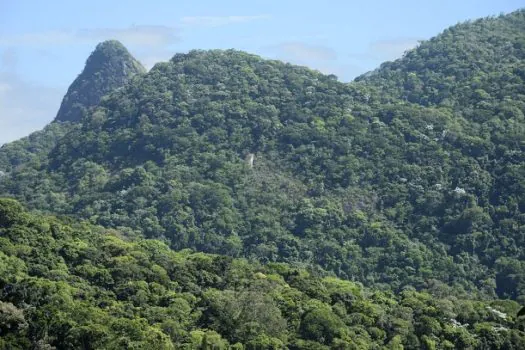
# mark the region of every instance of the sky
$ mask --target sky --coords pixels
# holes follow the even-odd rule
[[[308,0],[224,0],[220,1],[204,0],[183,1],[177,0],[101,0],[79,1],[53,0],[0,0],[0,145],[27,135],[41,129],[55,118],[61,101],[69,85],[82,70],[86,60],[98,42],[110,39],[120,40],[139,61],[149,68],[157,62],[169,60],[174,54],[195,49],[240,49],[269,58],[308,66],[324,73],[337,75],[341,81],[350,81],[357,76],[378,67],[382,62],[399,58],[407,50],[415,47],[419,41],[429,39],[450,26],[466,20],[511,12],[525,6],[525,0],[369,0],[365,1],[339,0],[312,1]]]

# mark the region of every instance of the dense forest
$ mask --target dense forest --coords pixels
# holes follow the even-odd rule
[[[176,252],[160,241],[149,239],[128,240],[125,232],[27,213],[19,203],[10,199],[2,199],[0,207],[0,348],[14,349],[279,349],[286,347],[292,349],[456,349],[521,349],[525,348],[524,320],[517,320],[515,316],[519,306],[515,301],[476,301],[447,297],[435,298],[428,293],[407,289],[398,294],[371,290],[358,283],[330,277],[322,277],[282,263],[257,264],[246,260],[185,250]]]
[[[0,335],[5,343],[22,348],[46,344],[60,348],[138,348],[151,341],[159,348],[206,348],[206,341],[225,347],[315,349],[330,348],[474,348],[517,349],[525,347],[515,313],[525,297],[525,10],[459,24],[350,83],[341,83],[335,76],[233,50],[194,50],[157,64],[147,74],[118,41],[100,43],[87,61],[85,70],[68,90],[59,115],[73,108],[79,117],[58,118],[42,131],[0,148],[0,196],[16,198],[34,214],[23,213],[19,203],[4,199],[0,236],[2,278]],[[92,100],[70,101],[93,92],[92,86],[103,86],[109,93]]]

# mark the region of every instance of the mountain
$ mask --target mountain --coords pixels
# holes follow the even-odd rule
[[[525,31],[525,10],[520,10],[510,14],[469,21],[452,27],[430,40],[421,42],[417,48],[406,53],[403,58],[382,64],[378,70],[357,78],[356,81],[364,81],[367,85],[372,84],[381,89],[384,101],[401,99],[424,105],[452,106],[458,111],[470,108],[488,109],[492,106],[502,108],[503,101],[518,103],[516,106],[511,105],[502,110],[510,117],[520,117],[519,112],[513,110],[524,107],[519,104],[525,94],[525,88],[523,84],[525,77],[524,63]],[[498,110],[491,110],[494,114],[498,114]]]
[[[72,83],[63,99],[62,103],[54,121],[67,121],[78,122],[83,116],[89,108],[98,104],[103,96],[115,89],[123,86],[127,83],[136,75],[145,73],[145,69],[128,51],[121,43],[115,40],[109,40],[99,44],[88,58],[83,71]]]
[[[145,70],[139,62],[133,58],[124,46],[119,41],[111,40],[100,43],[88,59],[83,71],[70,86],[54,121],[43,129],[21,139],[2,146],[0,150],[0,176],[8,176],[13,169],[20,167],[25,167],[30,164],[35,167],[46,161],[48,153],[56,146],[58,141],[68,132],[78,127],[82,116],[88,112],[89,108],[96,106],[104,95],[125,85],[136,75],[145,73]]]
[[[427,293],[406,290],[398,294],[370,290],[357,283],[330,277],[323,277],[283,264],[260,265],[241,259],[186,251],[175,252],[162,242],[151,240],[124,240],[125,233],[84,223],[31,214],[15,201],[0,198],[0,348],[11,349],[316,349],[520,349],[525,348],[525,337],[514,317],[521,306],[513,301],[475,301],[446,296],[437,298]]]
[[[362,283],[368,287],[398,293],[414,289],[441,296],[488,299],[509,298],[525,302],[525,220],[524,121],[523,66],[524,14],[522,10],[507,15],[460,24],[426,42],[397,61],[388,64],[348,85],[312,70],[232,50],[193,51],[175,55],[169,62],[161,63],[105,96],[97,105],[87,111],[87,118],[59,139],[49,153],[40,154],[38,159],[13,168],[0,182],[0,194],[17,198],[31,209],[85,219],[95,224],[124,231],[131,238],[143,237],[163,239],[174,249],[190,249],[266,263],[282,263]],[[251,154],[254,158],[253,167],[244,160]]]

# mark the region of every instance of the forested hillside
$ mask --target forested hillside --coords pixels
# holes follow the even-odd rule
[[[525,239],[524,94],[525,11],[456,25],[393,62],[349,84],[311,70],[233,50],[194,51],[176,55],[168,62],[159,64],[106,96],[50,148],[20,166],[7,165],[0,182],[0,194],[17,198],[31,209],[86,219],[95,224],[125,232],[128,237],[160,238],[176,249],[188,249],[269,263],[280,262],[333,275],[381,290],[402,293],[416,289],[440,297],[510,298],[525,302]],[[253,168],[244,159],[249,153],[254,155]]]
[[[421,349],[524,349],[525,335],[519,329],[525,321],[515,319],[519,306],[515,301],[484,302],[445,297],[438,298],[409,289],[397,294],[370,290],[357,283],[330,277],[323,277],[279,263],[260,265],[241,259],[186,251],[175,252],[157,240],[127,240],[124,232],[27,213],[18,202],[8,199],[0,199],[0,349],[283,349]]]
[[[58,141],[73,128],[78,128],[80,125],[76,123],[62,122],[64,123],[51,123],[42,130],[33,133],[28,136],[10,143],[3,145],[0,149],[0,176],[3,176],[14,171],[20,167],[24,168],[29,166],[35,168],[42,166],[42,162],[47,162],[47,154],[56,146]]]
[[[493,115],[498,115],[498,109],[511,113],[515,108],[520,109],[525,89],[522,82],[525,77],[524,63],[525,31],[525,11],[521,10],[508,15],[470,21],[448,28],[438,36],[426,41],[421,42],[417,49],[407,52],[402,59],[385,63],[377,70],[355,79],[381,88],[384,100],[395,101],[401,99],[427,106],[436,105],[456,107],[455,111],[465,113],[464,107],[491,110]],[[475,115],[468,115],[476,122],[481,122]],[[519,113],[513,117],[520,117]]]

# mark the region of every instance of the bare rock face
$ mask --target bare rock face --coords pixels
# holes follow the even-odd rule
[[[123,86],[134,76],[146,72],[145,68],[137,61],[119,41],[114,40],[110,40],[99,43],[87,60],[83,71],[72,83],[63,99],[62,103],[54,121],[68,121],[77,122],[81,120],[87,109],[98,104],[103,96],[113,90]]]
[[[254,167],[253,166],[255,155],[252,153],[248,153],[245,158],[245,161],[247,165],[248,165],[250,169]]]

